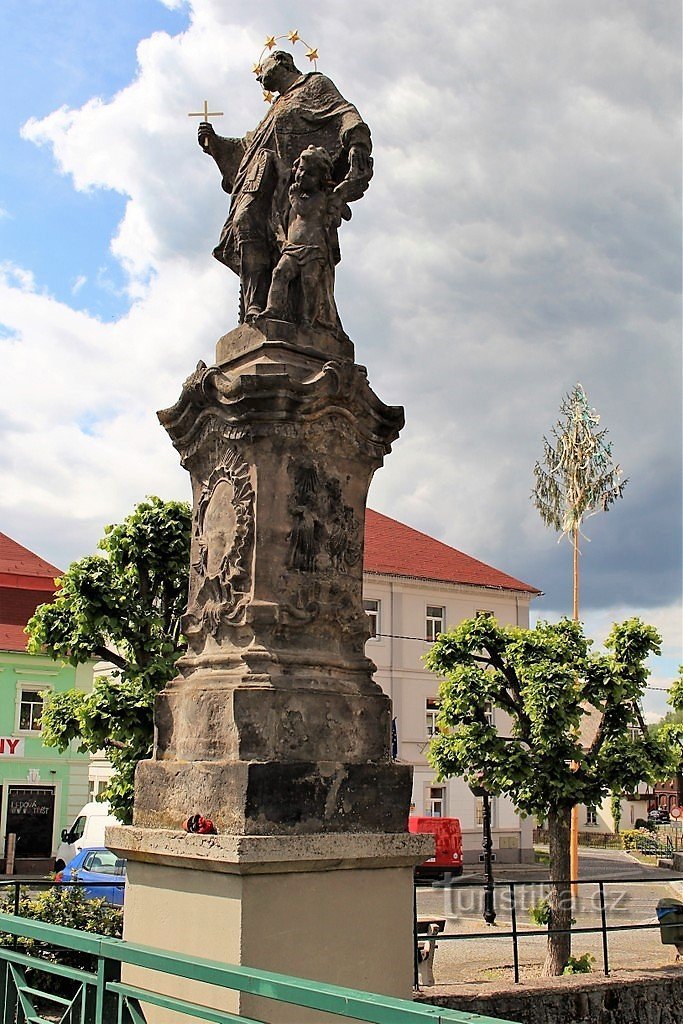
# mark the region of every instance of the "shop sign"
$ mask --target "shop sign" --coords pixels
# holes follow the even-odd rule
[[[24,757],[24,739],[9,737],[0,737],[0,757]]]

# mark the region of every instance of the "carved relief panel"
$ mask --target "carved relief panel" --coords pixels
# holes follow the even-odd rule
[[[190,642],[199,635],[216,634],[221,622],[235,622],[241,618],[250,599],[254,534],[254,494],[248,466],[233,449],[227,448],[204,484],[195,503],[193,526],[189,595],[187,612],[182,626]]]

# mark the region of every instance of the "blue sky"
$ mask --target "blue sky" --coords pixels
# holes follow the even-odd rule
[[[32,269],[40,283],[58,299],[79,308],[89,308],[102,319],[118,317],[128,305],[121,268],[108,252],[109,241],[123,213],[124,197],[111,190],[75,191],[69,178],[56,173],[52,155],[21,137],[21,126],[31,117],[41,118],[61,106],[78,107],[96,95],[107,100],[135,76],[137,42],[153,32],[177,33],[187,27],[187,9],[172,10],[155,0],[4,0],[0,10],[0,57],[8,86],[0,95],[0,141],[3,157],[0,167],[0,206],[5,212],[0,221],[1,258]]]
[[[62,566],[93,549],[105,523],[118,520],[146,493],[188,497],[188,485],[154,413],[176,400],[181,383],[200,358],[211,363],[216,339],[236,324],[237,281],[210,257],[227,209],[214,167],[195,145],[196,124],[186,116],[206,99],[225,113],[216,130],[239,136],[256,125],[265,108],[250,71],[266,36],[294,29],[321,51],[320,67],[359,108],[373,131],[376,174],[343,233],[337,295],[343,322],[380,398],[406,408],[406,429],[370,490],[372,506],[543,589],[536,613],[551,618],[571,608],[571,550],[544,528],[529,499],[542,436],[555,424],[562,396],[579,380],[601,415],[629,483],[622,502],[588,522],[582,557],[582,610],[592,636],[600,640],[615,619],[638,613],[663,630],[666,654],[654,671],[665,684],[681,659],[680,8],[678,2],[527,0],[396,0],[388,22],[386,4],[371,0],[312,6],[308,0],[266,0],[252,8],[237,0],[6,0],[0,11],[0,52],[8,86],[0,97],[0,358],[8,385],[0,415],[0,529]]]

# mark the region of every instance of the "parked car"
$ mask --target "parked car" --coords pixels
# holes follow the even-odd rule
[[[461,875],[463,870],[462,834],[459,818],[411,816],[408,823],[409,831],[413,833],[433,834],[435,839],[435,856],[420,864],[415,870],[416,879],[425,878],[449,880],[453,876]]]
[[[126,875],[126,861],[116,856],[116,854],[104,847],[82,849],[55,877],[57,883],[72,882],[82,883],[83,892],[88,898],[104,899],[113,906],[123,906]]]
[[[110,825],[117,825],[121,823],[112,815],[108,803],[99,801],[92,801],[83,807],[69,829],[64,829],[61,834],[61,843],[57,851],[55,862],[55,871],[61,871],[82,849],[103,846],[105,839],[105,828]]]
[[[651,809],[648,814],[648,820],[655,824],[670,824],[670,814],[667,808],[661,807]]]

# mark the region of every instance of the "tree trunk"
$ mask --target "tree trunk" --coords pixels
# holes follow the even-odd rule
[[[549,891],[550,929],[567,929],[567,934],[549,934],[548,939],[548,949],[542,973],[545,977],[560,975],[567,963],[571,952],[571,937],[569,931],[572,915],[572,902],[569,882],[570,874],[570,850],[571,808],[563,808],[548,813],[549,853],[549,877],[552,884]]]

